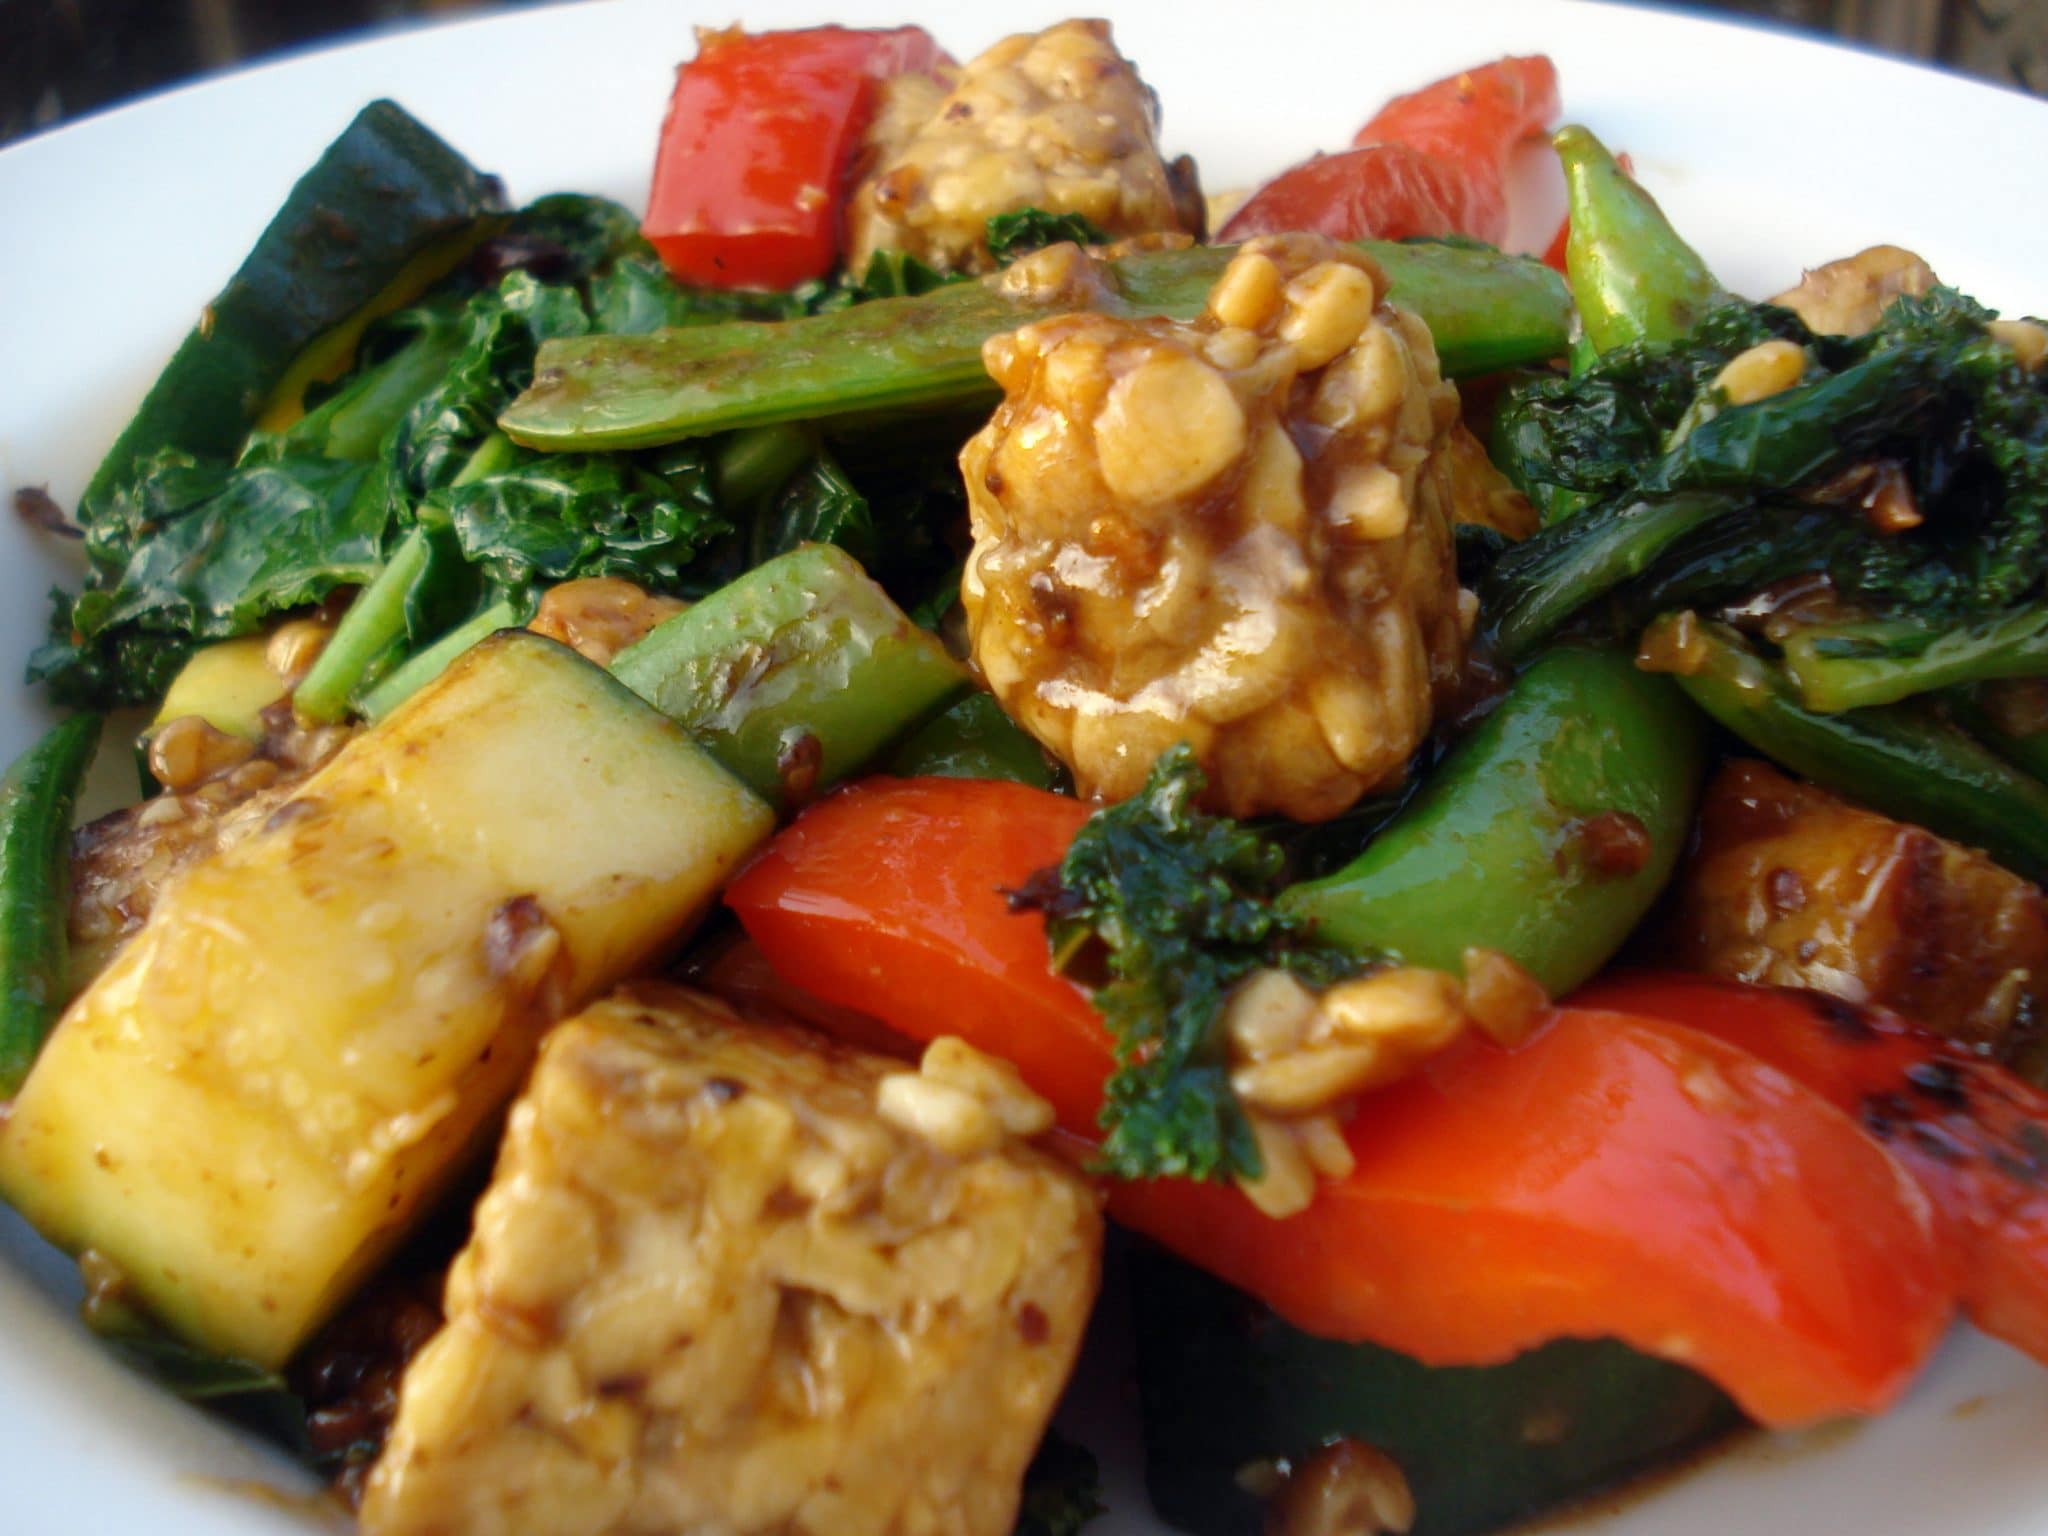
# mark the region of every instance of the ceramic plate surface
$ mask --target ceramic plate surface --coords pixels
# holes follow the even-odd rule
[[[1337,148],[1387,95],[1502,53],[1548,51],[1560,66],[1567,114],[1633,154],[1639,174],[1731,287],[1768,294],[1812,264],[1885,239],[1914,247],[1951,283],[2015,313],[2048,306],[2048,202],[2040,194],[2048,105],[1944,76],[1782,36],[1659,13],[1539,0],[1430,4],[1107,0],[1119,38],[1163,99],[1168,152],[1194,152],[1210,189],[1249,185],[1316,148]],[[990,9],[922,0],[596,0],[394,35],[233,75],[100,116],[0,153],[0,487],[43,485],[68,506],[171,349],[237,263],[295,178],[370,97],[394,97],[525,199],[553,189],[594,190],[639,206],[673,65],[693,50],[693,24],[924,23],[962,58],[1004,32],[1058,20],[1064,9],[1033,1]],[[311,1484],[279,1457],[126,1374],[76,1324],[69,1266],[0,1216],[0,1529],[18,1536],[281,1536],[329,1523],[249,1484],[306,1492]],[[2002,1536],[2048,1533],[2048,1372],[1967,1333],[1952,1340],[1902,1407],[1882,1421],[1751,1443],[1616,1509],[1570,1521],[1622,1536],[1815,1531]],[[45,710],[16,680],[67,554],[9,521],[0,535],[0,749],[11,757],[43,724]],[[1145,1536],[1163,1530],[1144,1512],[1113,1339],[1077,1390],[1069,1415],[1110,1463],[1112,1512],[1100,1536]],[[1528,170],[1517,238],[1540,245],[1557,217],[1555,177]]]

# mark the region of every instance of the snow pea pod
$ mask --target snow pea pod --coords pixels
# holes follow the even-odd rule
[[[612,660],[612,675],[689,730],[727,769],[779,808],[793,809],[855,772],[970,686],[970,675],[933,636],[914,625],[846,552],[832,545],[807,544],[758,566],[662,624]]]
[[[1683,338],[1723,291],[1701,258],[1677,233],[1649,193],[1633,179],[1590,131],[1574,124],[1559,131],[1552,140],[1565,168],[1571,228],[1566,253],[1567,272],[1586,338],[1597,353],[1634,341],[1674,341]]]
[[[11,765],[0,785],[0,1098],[10,1098],[20,1086],[67,1000],[67,938],[70,841],[73,809],[100,738],[102,717],[88,713],[65,718]]]
[[[1513,958],[1558,996],[1590,977],[1620,946],[1665,885],[1687,834],[1703,768],[1704,734],[1697,714],[1668,680],[1640,672],[1627,655],[1612,649],[1561,647],[1543,655],[1521,674],[1496,710],[1455,749],[1413,804],[1342,870],[1283,892],[1281,907],[1315,921],[1319,938],[1347,947],[1388,950],[1406,962],[1458,971],[1468,946],[1491,947]]]
[[[885,771],[901,777],[931,776],[1000,779],[1049,790],[1057,783],[1061,770],[1032,737],[1005,714],[992,695],[976,688],[909,734],[889,758]]]
[[[563,337],[542,344],[533,385],[500,416],[500,425],[517,443],[548,451],[637,449],[732,429],[897,411],[971,407],[993,401],[997,392],[982,366],[981,347],[989,337],[1077,307],[1073,294],[1014,294],[996,277],[782,322],[735,321],[632,335]],[[1556,275],[1537,262],[1487,249],[1361,241],[1388,276],[1391,297],[1429,324],[1445,374],[1459,376],[1545,360],[1565,351],[1570,301]],[[1231,247],[1194,247],[1103,262],[1099,306],[1111,313],[1195,318],[1233,252]]]

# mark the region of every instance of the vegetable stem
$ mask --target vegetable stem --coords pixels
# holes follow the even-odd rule
[[[520,624],[519,612],[510,601],[496,602],[399,665],[361,697],[360,708],[365,717],[374,722],[383,718],[421,688],[438,677],[455,659],[492,634]]]
[[[1740,500],[1725,493],[1691,491],[1613,501],[1577,514],[1506,552],[1490,572],[1485,593],[1503,655],[1512,661],[1528,654],[1581,607],[1644,571],[1679,540],[1740,505]]]
[[[449,484],[451,489],[467,485],[507,469],[515,461],[517,446],[502,431],[493,431],[480,442]]]
[[[340,719],[374,663],[405,633],[407,597],[428,567],[431,553],[428,533],[424,528],[414,528],[399,545],[381,572],[361,591],[345,613],[329,641],[293,695],[293,709],[302,718],[322,725]]]
[[[2048,786],[2002,759],[1955,724],[1907,703],[1824,714],[1804,707],[1783,671],[1753,653],[1734,630],[1715,624],[1696,624],[1695,634],[1681,640],[1667,628],[1682,619],[1663,620],[1645,636],[1645,649],[1656,650],[1667,637],[1685,669],[1674,674],[1680,686],[1707,714],[1762,753],[1795,772],[1884,813],[1988,852],[1994,859],[2033,881],[2048,879]]]
[[[1976,682],[2048,675],[2048,606],[2036,605],[1940,633],[1908,620],[1809,627],[1796,631],[1783,642],[1786,665],[1807,708],[1827,712],[1892,703],[1919,693]]]

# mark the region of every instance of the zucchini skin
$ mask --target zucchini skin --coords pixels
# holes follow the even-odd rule
[[[85,712],[62,720],[12,764],[0,786],[0,1098],[11,1098],[27,1075],[67,999],[67,947],[70,846],[73,815],[83,781],[97,751],[103,723],[100,715]]]
[[[1336,1437],[1352,1436],[1387,1454],[1401,1467],[1417,1502],[1414,1536],[1471,1536],[1599,1491],[1731,1432],[1744,1421],[1732,1402],[1705,1378],[1683,1367],[1641,1355],[1612,1340],[1558,1340],[1495,1367],[1429,1368],[1385,1348],[1316,1339],[1289,1326],[1258,1302],[1148,1244],[1130,1254],[1148,1489],[1158,1514],[1196,1536],[1253,1536],[1263,1527],[1263,1502],[1238,1482],[1241,1468],[1286,1459],[1297,1465]]]
[[[294,187],[239,268],[177,350],[93,476],[83,500],[88,514],[112,498],[142,460],[170,445],[198,456],[232,457],[238,452],[271,392],[306,347],[368,305],[425,249],[458,236],[505,208],[502,188],[395,103],[379,99],[365,106]],[[444,272],[467,252],[455,239]]]

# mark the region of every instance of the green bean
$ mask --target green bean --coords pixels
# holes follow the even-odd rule
[[[103,719],[97,714],[78,714],[61,721],[12,764],[0,784],[0,1098],[11,1097],[21,1085],[68,998],[67,945],[71,829],[78,795],[99,743]]]
[[[788,809],[840,781],[968,686],[969,674],[930,634],[914,626],[850,555],[832,545],[804,545],[751,570],[663,624],[615,658],[611,671],[625,684],[688,729],[720,762],[772,803]]]
[[[1054,787],[1060,771],[1036,740],[1006,715],[992,695],[976,688],[907,736],[888,760],[887,772],[904,777],[924,776],[1001,779],[1042,788]]]
[[[1585,337],[1598,353],[1637,340],[1674,341],[1683,338],[1723,291],[1696,252],[1678,235],[1652,197],[1586,128],[1568,125],[1552,140],[1565,166],[1571,229],[1567,244],[1567,268]]]

